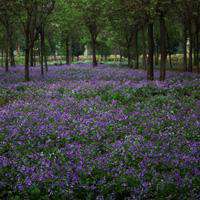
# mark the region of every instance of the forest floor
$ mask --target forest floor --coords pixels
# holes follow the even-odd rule
[[[130,197],[130,199],[198,199],[200,180],[199,162],[200,158],[199,148],[200,144],[200,76],[196,74],[172,72],[167,72],[167,81],[162,83],[158,81],[146,82],[146,72],[144,71],[102,66],[95,68],[84,65],[64,66],[50,67],[48,74],[42,79],[40,75],[40,69],[31,68],[31,82],[23,82],[23,67],[14,67],[8,75],[0,68],[0,199],[6,196],[10,199],[21,199],[25,197],[29,199],[124,199]],[[158,71],[154,73],[158,78]]]

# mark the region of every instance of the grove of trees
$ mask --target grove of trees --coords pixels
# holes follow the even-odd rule
[[[92,60],[93,66],[96,67],[98,63],[98,59],[97,55],[105,56],[105,60],[108,55],[118,55],[127,62],[128,67],[137,69],[141,67],[147,70],[147,80],[154,80],[154,71],[155,67],[159,66],[160,72],[160,80],[165,81],[167,63],[169,59],[170,67],[173,67],[172,59],[173,55],[179,53],[182,70],[190,72],[200,72],[199,60],[200,38],[200,0],[100,0],[8,0],[0,0],[0,37],[1,65],[5,67],[5,71],[8,72],[9,68],[16,65],[16,57],[22,54],[24,59],[25,73],[25,81],[30,81],[29,67],[37,65],[36,61],[38,57],[43,77],[48,70],[48,63],[49,57],[55,57],[59,54],[65,54],[65,58],[66,64],[70,64],[74,57],[78,57],[84,53],[84,45],[91,47]]]

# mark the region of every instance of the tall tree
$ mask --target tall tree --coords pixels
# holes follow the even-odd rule
[[[105,13],[105,9],[107,1],[106,0],[102,1],[96,0],[92,0],[88,1],[84,0],[71,0],[71,2],[74,8],[76,8],[79,12],[82,20],[90,35],[91,41],[92,50],[93,64],[94,67],[97,66],[97,59],[96,55],[97,51],[97,41],[98,37],[106,23]]]

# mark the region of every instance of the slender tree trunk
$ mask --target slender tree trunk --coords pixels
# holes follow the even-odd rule
[[[189,25],[189,45],[190,43],[189,48],[189,60],[188,71],[191,72],[193,71],[193,38],[192,27],[192,23],[190,20]]]
[[[143,29],[142,32],[142,39],[143,53],[143,65],[146,71],[147,67],[147,61],[146,46],[145,31],[144,27]]]
[[[155,65],[158,66],[159,62],[159,51],[158,42],[156,40],[156,47],[155,60]]]
[[[35,67],[37,64],[36,56],[36,52],[34,50],[33,53],[33,66]]]
[[[138,31],[136,31],[135,34],[135,69],[139,69],[139,58],[138,45]]]
[[[9,50],[7,45],[6,44],[5,55],[5,71],[8,72],[9,70]]]
[[[34,48],[33,46],[30,50],[30,66],[33,67],[34,65]]]
[[[188,71],[187,64],[188,63],[187,60],[187,29],[186,22],[184,22],[183,29],[183,64],[185,71]]]
[[[147,79],[150,80],[154,80],[154,33],[153,29],[154,29],[153,25],[154,27],[153,23],[150,23],[148,26],[148,52],[149,50],[148,57],[148,62],[147,75]]]
[[[43,26],[43,49],[44,53],[43,51],[44,57],[45,71],[48,72],[48,66],[47,53],[45,39],[45,29]]]
[[[66,45],[65,43],[66,47],[66,64],[68,65],[72,64],[70,62],[70,54],[69,49],[70,51],[69,46],[69,37],[67,37],[66,40]]]
[[[9,70],[9,47],[10,49],[9,45],[10,47],[9,43],[10,45],[9,36],[9,26],[8,24],[6,28],[5,39],[6,37],[5,46],[5,72],[8,72]]]
[[[199,31],[200,33],[199,29],[200,31],[199,23],[199,19],[197,18],[195,22],[195,29],[196,27],[195,36],[195,49],[194,54],[195,52],[195,58],[194,56],[195,60],[194,63],[195,61],[195,65],[197,68],[197,73],[200,73],[199,64]]]
[[[167,36],[166,31],[167,33],[165,22],[164,15],[161,11],[160,18],[160,50],[161,54],[160,71],[160,81],[164,81],[166,76],[166,58],[167,54],[166,47],[166,41],[167,37],[165,36]]]
[[[172,56],[170,51],[169,53],[169,60],[171,70],[173,67],[172,60]]]
[[[25,57],[25,81],[30,81],[29,70],[29,61],[30,53],[30,49],[29,44],[30,46],[29,41],[29,35],[27,32],[26,37],[26,42]]]
[[[46,51],[44,57],[45,69],[47,73],[48,71],[48,58],[46,54]]]
[[[93,63],[93,67],[96,67],[98,65],[96,55],[96,37],[92,36],[92,51]]]
[[[40,51],[41,57],[40,58],[41,72],[42,77],[44,77],[44,29],[43,25],[41,25],[40,38]]]
[[[4,63],[3,65],[4,59],[4,51],[5,50],[1,49],[1,65],[3,68]]]
[[[15,59],[13,46],[11,43],[9,51],[10,50],[9,52],[10,54],[10,65],[14,67],[15,65]]]
[[[132,63],[132,59],[131,52],[130,44],[128,44],[127,51],[128,56],[127,54],[128,62],[128,67],[131,68],[133,67]]]

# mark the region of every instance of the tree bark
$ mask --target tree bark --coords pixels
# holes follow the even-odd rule
[[[66,40],[66,64],[68,65],[72,64],[69,62],[71,61],[70,56],[70,49],[69,45],[70,47],[69,37],[67,37]]]
[[[160,16],[160,51],[161,55],[160,68],[160,81],[164,81],[166,76],[166,58],[167,54],[166,47],[166,41],[167,37],[165,36],[167,36],[166,31],[167,33],[165,22],[164,14],[161,11]]]
[[[46,72],[48,72],[48,58],[46,54],[46,49],[45,52],[44,58],[45,68]]]
[[[172,56],[170,51],[169,53],[169,60],[171,70],[173,67],[172,60]]]
[[[29,70],[29,63],[30,49],[28,45],[29,45],[28,38],[26,42],[27,44],[26,43],[25,57],[25,81],[30,81]]]
[[[9,36],[9,25],[7,24],[5,36],[6,39],[5,44],[5,72],[8,72],[9,70],[9,45],[10,47],[9,43],[10,45]]]
[[[15,62],[14,49],[12,44],[11,43],[9,51],[10,57],[10,65],[14,67],[15,66]]]
[[[148,52],[149,50],[148,55],[148,62],[147,75],[147,79],[150,80],[154,80],[154,36],[153,31],[154,33],[153,29],[154,29],[153,25],[154,27],[153,23],[150,23],[148,26]]]
[[[7,45],[6,44],[5,55],[5,71],[8,72],[9,70],[9,50]]]
[[[184,70],[187,71],[188,71],[187,64],[187,27],[185,22],[184,21],[183,30],[183,62]]]
[[[44,77],[44,29],[43,25],[41,25],[40,36],[40,54],[41,54],[40,58],[41,72],[42,77]]]
[[[132,63],[132,59],[131,52],[130,44],[128,44],[127,51],[128,67],[131,68],[133,67]]]
[[[135,34],[135,69],[139,69],[139,58],[138,45],[138,31],[136,31]]]
[[[4,60],[4,51],[5,50],[1,49],[1,65],[3,68],[4,62],[3,64]]]
[[[34,65],[34,48],[33,46],[30,50],[30,66],[33,67]]]
[[[199,21],[198,17],[195,21],[195,30],[196,28],[195,33],[195,49],[194,54],[195,54],[194,58],[195,58],[194,62],[196,67],[197,67],[197,73],[200,73],[199,64],[199,31],[200,33],[199,29],[200,30],[199,25]]]
[[[189,24],[189,28],[188,26],[189,30],[189,60],[188,71],[191,72],[193,71],[193,38],[192,27],[192,23],[190,19]]]
[[[157,39],[156,41],[156,46],[155,44],[156,49],[155,58],[155,65],[158,66],[159,64],[159,49]]]
[[[93,67],[96,67],[98,65],[96,55],[96,37],[94,36],[92,36],[92,51],[93,63]]]
[[[143,64],[145,71],[147,67],[147,59],[146,48],[146,44],[145,40],[146,42],[145,37],[145,30],[143,27],[142,34],[142,39],[143,53]]]

